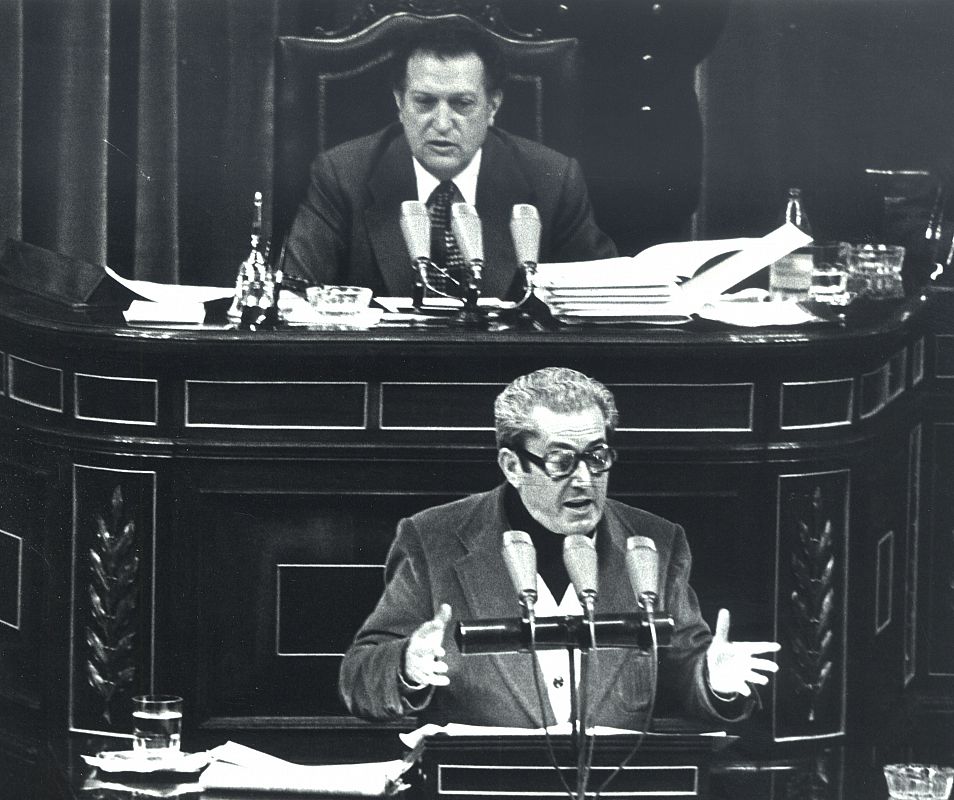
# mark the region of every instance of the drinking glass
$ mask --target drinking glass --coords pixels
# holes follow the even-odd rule
[[[183,702],[181,697],[174,695],[147,694],[133,697],[133,751],[149,759],[161,759],[177,756],[180,750]]]
[[[847,287],[848,265],[850,245],[844,242],[835,242],[816,243],[809,248],[812,254],[812,265],[811,284],[808,291],[809,298],[817,302],[835,306],[847,305],[849,298]]]
[[[848,268],[848,290],[852,297],[866,297],[870,299],[879,299],[902,298],[904,294],[902,275],[902,268],[905,252],[904,246],[885,244],[862,244],[852,246],[849,251]]]

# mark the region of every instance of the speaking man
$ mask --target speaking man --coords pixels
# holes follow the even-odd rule
[[[607,498],[608,477],[616,456],[609,442],[618,420],[613,396],[602,384],[568,368],[546,368],[515,379],[497,398],[494,406],[499,465],[506,481],[494,490],[426,510],[401,521],[386,562],[384,594],[341,662],[340,692],[351,713],[371,719],[393,719],[414,713],[426,721],[533,727],[572,719],[567,655],[561,651],[541,651],[540,664],[547,690],[546,707],[541,710],[529,657],[525,653],[462,656],[453,641],[452,620],[519,617],[517,601],[501,551],[505,530],[528,531],[538,552],[538,616],[582,614],[562,559],[563,538],[574,533],[593,537],[599,565],[598,613],[617,614],[633,612],[637,604],[625,566],[626,539],[635,534],[653,539],[659,556],[660,605],[676,622],[670,648],[660,649],[659,687],[683,715],[730,722],[745,717],[753,706],[752,684],[766,684],[777,664],[758,655],[779,650],[776,642],[730,642],[728,611],[720,611],[714,637],[701,617],[696,596],[688,583],[691,559],[683,528],[662,518]],[[589,723],[631,728],[642,725],[651,692],[651,660],[633,649],[600,649],[597,675],[589,686]]]
[[[312,165],[309,189],[299,208],[286,243],[286,269],[319,283],[341,283],[368,286],[378,295],[410,296],[414,277],[400,225],[401,201],[418,200],[427,204],[432,226],[432,259],[455,274],[463,263],[449,227],[450,204],[463,201],[474,205],[482,220],[485,255],[483,294],[504,297],[516,289],[517,260],[508,227],[513,204],[528,203],[538,207],[542,224],[540,261],[571,261],[616,256],[615,245],[595,224],[579,163],[539,144],[491,127],[502,100],[506,71],[499,45],[490,33],[465,21],[438,20],[423,24],[397,53],[393,92],[400,121],[372,135],[346,143],[319,155]]]

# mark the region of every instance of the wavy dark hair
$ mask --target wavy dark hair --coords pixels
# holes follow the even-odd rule
[[[476,22],[463,17],[449,17],[429,20],[405,33],[398,43],[392,63],[392,85],[395,91],[403,93],[406,87],[407,64],[412,55],[419,51],[443,58],[450,58],[475,53],[484,64],[485,90],[488,95],[502,89],[508,74],[507,66],[503,52],[495,36]]]
[[[497,397],[494,404],[496,439],[498,448],[505,447],[524,446],[530,434],[538,433],[532,420],[534,408],[544,407],[556,413],[574,413],[596,406],[602,413],[605,423],[606,435],[610,436],[618,424],[618,413],[612,393],[600,382],[572,369],[560,367],[548,367],[519,377],[509,384]]]

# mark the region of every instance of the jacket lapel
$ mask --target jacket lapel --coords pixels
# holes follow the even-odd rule
[[[463,541],[470,541],[469,552],[454,565],[467,603],[467,612],[460,617],[474,619],[512,618],[520,615],[520,608],[501,552],[503,532],[509,528],[503,509],[503,487],[498,487],[485,501],[494,505],[487,513],[477,512],[459,533]],[[515,702],[536,725],[541,721],[530,658],[527,654],[489,655],[490,660],[499,672],[502,680],[512,694]],[[547,724],[553,723],[553,715],[547,699]]]
[[[598,556],[600,596],[597,606],[598,613],[612,615],[631,613],[636,609],[636,601],[631,591],[625,564],[625,543],[628,532],[622,521],[608,506],[598,526],[596,543]],[[600,650],[598,674],[592,675],[589,684],[590,719],[597,720],[601,708],[619,678],[619,673],[633,654],[629,649],[609,648]]]
[[[365,222],[378,270],[390,296],[406,296],[410,294],[413,281],[410,259],[400,226],[401,204],[404,200],[417,199],[417,191],[410,149],[403,134],[394,138],[383,152],[369,178],[368,184],[372,202],[364,211]]]

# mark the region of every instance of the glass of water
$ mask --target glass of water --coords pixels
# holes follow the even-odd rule
[[[809,289],[809,298],[817,302],[835,306],[846,306],[850,300],[847,288],[848,268],[850,245],[844,242],[833,241],[813,244],[810,248],[812,255],[812,268],[811,285]]]
[[[141,756],[152,759],[162,759],[178,756],[180,751],[183,702],[181,697],[174,695],[147,694],[133,697],[133,750]]]

